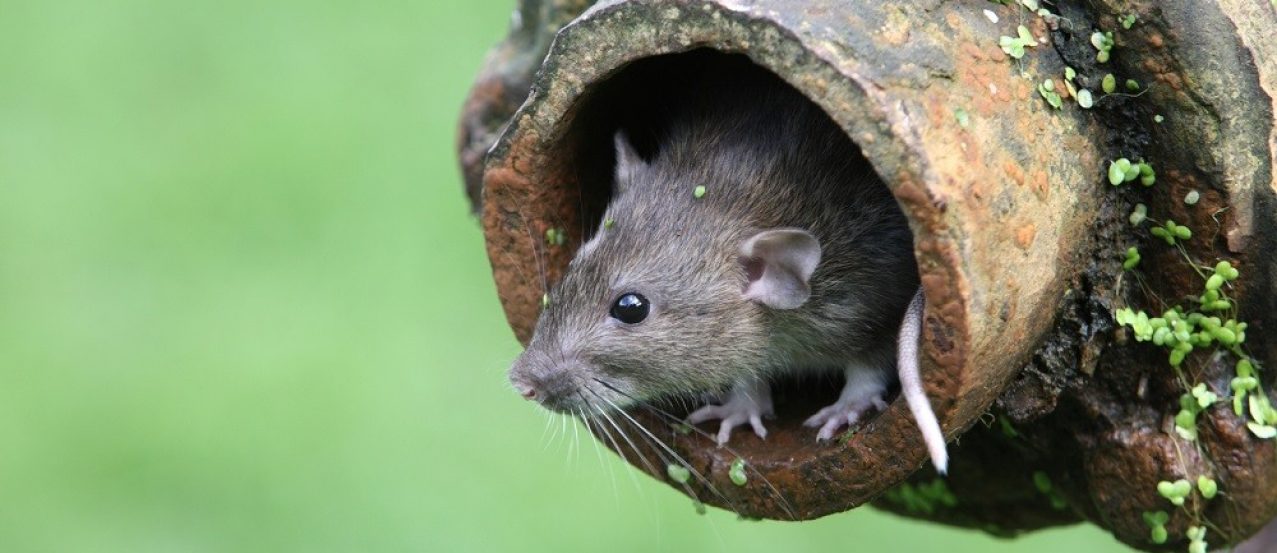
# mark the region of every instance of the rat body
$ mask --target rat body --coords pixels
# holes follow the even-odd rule
[[[691,424],[721,418],[718,441],[726,443],[733,428],[748,423],[761,438],[767,434],[761,419],[772,414],[769,379],[788,373],[844,372],[847,382],[838,401],[807,420],[823,441],[871,409],[884,409],[887,389],[897,380],[898,348],[902,391],[914,412],[938,469],[944,470],[944,441],[917,375],[917,346],[923,304],[908,224],[888,189],[878,182],[852,142],[828,116],[793,88],[771,75],[726,75],[709,72],[687,87],[692,92],[666,108],[667,125],[655,133],[656,151],[645,161],[621,132],[615,135],[616,165],[612,199],[594,236],[579,249],[538,320],[532,341],[511,369],[511,380],[522,395],[556,411],[580,413],[671,396],[697,397],[716,392],[721,403],[702,407],[689,415]]]

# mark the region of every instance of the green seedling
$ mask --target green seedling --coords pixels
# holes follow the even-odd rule
[[[1190,239],[1192,235],[1191,229],[1182,225],[1178,225],[1172,220],[1168,220],[1164,222],[1163,226],[1150,228],[1150,233],[1154,236],[1162,239],[1169,245],[1174,246],[1177,242]]]
[[[744,460],[738,457],[732,464],[729,470],[729,477],[733,484],[740,486],[746,485],[748,479],[745,469],[745,464]]]
[[[1158,511],[1154,512],[1143,512],[1143,519],[1150,528],[1150,541],[1155,544],[1162,544],[1166,542],[1168,538],[1168,533],[1164,525],[1169,521],[1169,514],[1164,511]]]
[[[1218,491],[1218,485],[1214,480],[1204,475],[1198,476],[1197,484],[1198,490],[1204,499],[1210,500],[1214,498]]]
[[[1080,107],[1086,109],[1090,109],[1094,104],[1093,94],[1088,89],[1081,89],[1076,91],[1074,94]]]
[[[1106,32],[1096,31],[1091,36],[1091,44],[1097,49],[1096,61],[1099,63],[1105,63],[1109,61],[1114,43],[1112,32]]]
[[[1174,482],[1162,481],[1157,484],[1157,489],[1160,495],[1176,506],[1182,506],[1185,500],[1192,491],[1192,486],[1188,480],[1181,479]]]
[[[1141,257],[1138,251],[1137,247],[1131,246],[1126,252],[1126,256],[1123,265],[1123,270],[1132,270],[1139,264]]]
[[[999,40],[999,45],[1004,52],[1015,59],[1020,59],[1024,57],[1026,47],[1034,47],[1037,43],[1027,28],[1021,24],[1017,29],[1018,37],[1001,36]]]
[[[667,474],[671,480],[680,484],[686,484],[690,478],[690,473],[689,469],[681,465],[671,463],[667,465]]]
[[[1129,221],[1132,226],[1138,226],[1147,219],[1147,206],[1142,203],[1137,204],[1128,218]]]
[[[1041,96],[1055,109],[1061,109],[1063,105],[1062,97],[1054,90],[1054,80],[1048,79],[1039,85],[1038,90]]]

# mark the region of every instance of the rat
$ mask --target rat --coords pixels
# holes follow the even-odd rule
[[[727,443],[735,427],[747,425],[762,439],[767,435],[763,419],[775,415],[769,383],[780,376],[843,373],[846,381],[837,401],[806,419],[819,441],[830,440],[843,426],[854,426],[868,411],[885,409],[887,390],[898,381],[938,472],[947,469],[946,443],[919,377],[918,348],[924,304],[907,220],[889,190],[875,176],[853,142],[819,107],[773,74],[731,75],[709,70],[691,80],[678,100],[661,106],[666,123],[654,132],[654,151],[644,158],[621,129],[613,135],[615,159],[611,199],[593,236],[578,249],[558,284],[550,290],[528,346],[509,369],[515,391],[555,412],[586,414],[666,398],[715,398],[686,417],[691,425],[719,419],[718,444]]]

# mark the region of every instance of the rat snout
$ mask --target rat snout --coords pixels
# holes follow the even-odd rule
[[[516,391],[526,399],[535,400],[543,406],[554,411],[565,412],[579,403],[580,388],[574,375],[577,363],[567,360],[557,362],[538,352],[527,350],[515,361],[510,370],[509,378]]]

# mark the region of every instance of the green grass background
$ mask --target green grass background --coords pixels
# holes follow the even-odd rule
[[[631,470],[584,438],[576,451],[554,421],[510,392],[502,373],[519,350],[500,313],[476,222],[467,214],[453,152],[454,125],[460,104],[487,48],[503,35],[513,0],[341,2],[289,0],[0,2],[0,552],[409,551],[830,551],[1063,552],[1120,550],[1111,538],[1090,526],[1044,532],[1013,541],[913,522],[865,509],[801,524],[739,522],[728,512],[697,517],[688,498]]]

